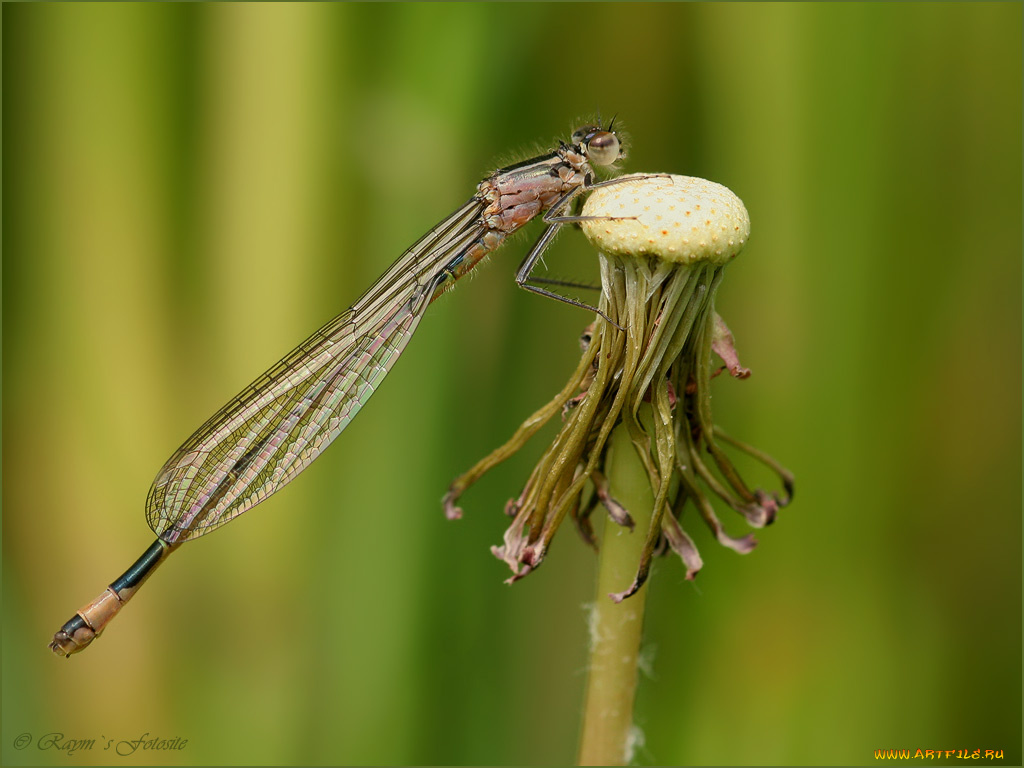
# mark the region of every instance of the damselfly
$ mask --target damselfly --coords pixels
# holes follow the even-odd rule
[[[200,427],[162,467],[148,494],[146,516],[158,538],[140,558],[99,596],[76,613],[55,635],[49,648],[66,657],[88,646],[161,562],[183,542],[202,536],[242,514],[288,484],[341,433],[373,393],[406,346],[428,306],[514,232],[540,214],[548,226],[519,267],[515,279],[522,288],[587,307],[529,282],[532,270],[560,225],[580,218],[560,215],[579,193],[608,182],[594,182],[594,167],[610,168],[624,153],[619,138],[611,124],[582,126],[552,152],[499,170],[481,182],[469,201],[429,231],[409,249],[347,311],[333,319],[246,388]]]

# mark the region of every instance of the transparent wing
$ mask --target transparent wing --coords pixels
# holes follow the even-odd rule
[[[162,467],[147,498],[147,521],[159,537],[171,543],[196,538],[242,514],[283,487],[311,463],[350,422],[400,356],[446,274],[445,267],[456,254],[478,246],[485,229],[480,223],[481,203],[474,199],[436,226],[400,257],[348,311],[336,317],[247,387],[195,432]]]

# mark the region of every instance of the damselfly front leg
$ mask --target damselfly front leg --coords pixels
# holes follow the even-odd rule
[[[516,282],[519,287],[534,293],[594,312],[621,330],[620,326],[609,318],[598,308],[568,296],[564,296],[538,286],[536,282],[572,287],[591,287],[575,285],[571,282],[532,277],[532,272],[562,225],[590,220],[618,220],[619,217],[567,216],[558,215],[580,194],[595,189],[621,183],[622,179],[614,179],[593,183],[589,174],[583,184],[564,194],[541,218],[548,226],[533,246],[518,268],[516,275]],[[664,177],[668,174],[651,174],[643,176],[632,175],[631,179]]]

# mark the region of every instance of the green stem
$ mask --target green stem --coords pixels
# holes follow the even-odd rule
[[[609,594],[624,591],[632,582],[636,575],[651,517],[654,498],[647,473],[637,454],[627,429],[621,423],[611,434],[605,469],[611,495],[629,512],[635,524],[633,532],[607,519],[600,549],[597,594],[591,618],[591,646],[578,761],[580,765],[626,765],[631,758],[633,735],[633,708],[637,684],[637,663],[642,635],[646,586],[617,605],[609,598]],[[643,404],[638,415],[642,423],[650,426],[652,418],[649,404]]]

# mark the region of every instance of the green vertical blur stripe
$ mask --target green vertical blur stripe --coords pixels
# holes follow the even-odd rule
[[[161,162],[171,115],[161,95],[168,80],[164,62],[174,42],[175,9],[146,10],[138,7],[64,7],[5,9],[5,33],[20,38],[11,51],[5,44],[5,117],[17,115],[18,128],[4,136],[18,156],[5,164],[5,219],[19,222],[5,252],[5,264],[17,262],[12,281],[5,280],[5,325],[25,341],[5,350],[9,368],[21,372],[9,382],[21,405],[5,418],[5,436],[22,447],[8,454],[5,517],[9,532],[35,519],[14,550],[5,550],[5,565],[31,575],[30,609],[19,624],[19,637],[44,638],[81,603],[98,593],[145,545],[150,536],[139,522],[142,496],[154,470],[156,450],[144,425],[159,424],[160,352],[152,343],[162,335],[161,266],[168,240],[166,168]],[[101,665],[39,668],[27,691],[100,690],[112,700],[136,701],[161,684],[161,668],[148,663],[129,676],[110,676]],[[79,707],[75,695],[48,697],[49,716],[98,735],[110,721],[99,709]],[[118,662],[131,666],[146,649],[142,643],[122,649]],[[144,719],[166,720],[168,700],[157,701]],[[128,712],[118,720],[126,731],[145,725]],[[62,618],[53,617],[55,607],[38,596],[60,595]],[[33,640],[25,658],[34,658],[43,647]],[[156,612],[141,606],[136,619]],[[102,755],[91,754],[84,759],[102,763]],[[31,755],[34,761],[51,756],[39,751]],[[25,583],[24,575],[4,584]]]

